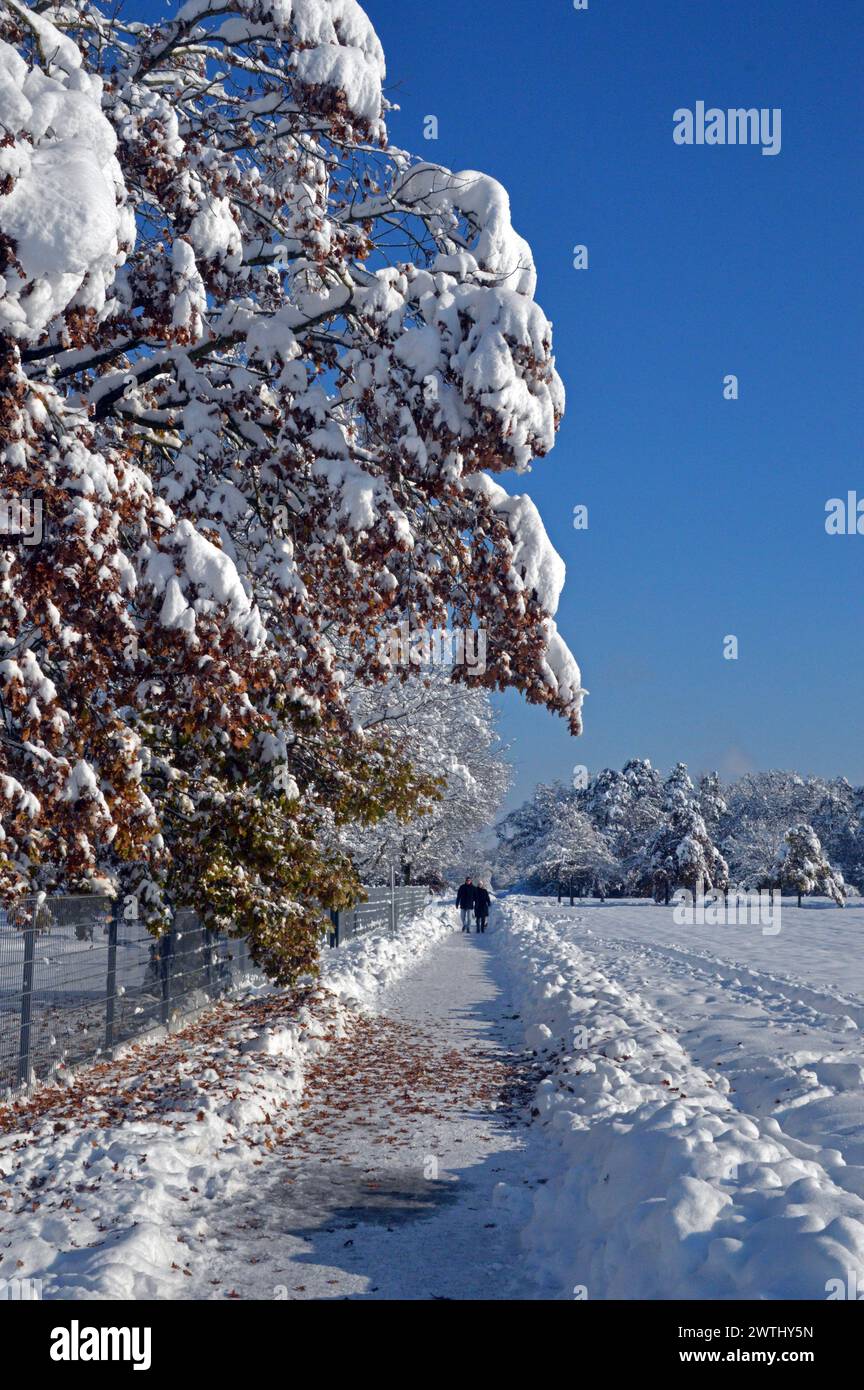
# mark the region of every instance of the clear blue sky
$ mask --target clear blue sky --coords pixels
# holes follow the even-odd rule
[[[590,0],[588,11],[575,12],[569,0],[471,0],[406,6],[403,0],[370,0],[366,7],[386,48],[391,95],[403,108],[390,122],[394,140],[446,165],[489,171],[510,189],[515,224],[534,248],[540,279],[538,298],[554,325],[557,360],[568,394],[568,411],[555,452],[515,485],[533,495],[569,571],[559,622],[581,664],[587,689],[585,735],[572,741],[557,720],[508,696],[502,701],[504,734],[514,742],[518,801],[537,782],[646,755],[663,767],[680,758],[696,769],[787,766],[864,781],[861,723],[864,663],[864,536],[828,538],[824,529],[826,499],[864,488],[862,460],[862,175],[864,12],[860,0],[650,0]],[[776,158],[749,147],[678,147],[672,140],[672,111],[701,101],[720,107],[781,107],[783,144]],[[740,400],[724,401],[721,382],[728,372],[740,376]],[[572,507],[589,505],[589,531],[572,530]],[[589,246],[589,271],[571,269],[575,243]],[[423,140],[423,116],[439,116],[439,141]],[[740,638],[738,662],[721,656],[726,633]]]
[[[493,174],[510,189],[515,226],[533,245],[540,276],[539,299],[554,324],[558,366],[568,390],[568,410],[557,448],[528,478],[501,480],[534,496],[569,572],[558,621],[582,666],[588,698],[585,736],[573,741],[559,720],[508,695],[499,701],[518,774],[513,803],[537,782],[646,755],[663,768],[678,759],[731,774],[752,767],[787,766],[864,782],[861,718],[864,660],[863,537],[827,537],[824,528],[826,500],[864,487],[862,460],[862,187],[864,8],[859,0],[595,0],[578,13],[569,0],[435,0],[434,4],[365,0],[387,54],[394,141],[429,159]],[[751,147],[678,147],[672,142],[673,111],[702,101],[718,107],[781,107],[782,151],[772,158]],[[740,378],[740,400],[724,401],[721,382],[728,372]],[[589,246],[589,271],[572,269],[572,247]],[[575,504],[589,506],[589,531],[572,530]],[[423,120],[432,113],[440,120],[438,142],[423,140]],[[722,659],[724,635],[739,637],[739,660]],[[138,0],[137,12],[164,12],[172,6]]]

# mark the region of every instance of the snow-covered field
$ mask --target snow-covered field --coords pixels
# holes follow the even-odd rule
[[[497,936],[532,1045],[547,1049],[555,1068],[541,1086],[538,1103],[549,1144],[549,1179],[535,1197],[525,1239],[532,1256],[560,1285],[590,1298],[826,1298],[837,1281],[864,1270],[864,910],[784,905],[780,933],[769,936],[752,927],[676,926],[670,909],[646,903],[575,905],[512,897],[501,904]]]

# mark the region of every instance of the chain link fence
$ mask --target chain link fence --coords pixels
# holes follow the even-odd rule
[[[194,1012],[248,980],[259,978],[244,942],[204,929],[193,910],[178,910],[171,931],[157,941],[138,920],[124,920],[122,901],[92,896],[49,896],[22,899],[6,909],[0,906],[0,1096],[111,1053],[114,1046],[137,1039]],[[408,885],[366,889],[369,899],[346,912],[333,913],[329,944],[335,947],[354,936],[384,925],[395,929],[402,918],[422,910],[429,896],[426,887]]]

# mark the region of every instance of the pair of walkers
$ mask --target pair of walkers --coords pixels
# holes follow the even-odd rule
[[[472,915],[476,923],[477,933],[485,932],[488,919],[491,898],[488,889],[482,884],[474,884],[469,876],[459,887],[456,897],[456,905],[461,913],[463,933],[470,933]]]

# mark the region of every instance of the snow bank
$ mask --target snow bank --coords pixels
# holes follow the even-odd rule
[[[356,939],[329,955],[324,961],[323,980],[327,987],[344,1005],[374,1012],[381,992],[404,974],[436,943],[452,932],[458,925],[454,908],[433,904],[417,917],[402,925],[394,937],[382,929]]]
[[[301,1098],[308,1063],[344,1036],[356,1011],[375,1009],[379,991],[410,969],[433,943],[453,929],[453,909],[432,906],[392,936],[380,929],[325,956],[320,984],[308,993],[267,990],[224,1003],[195,1024],[154,1047],[134,1046],[121,1058],[84,1071],[64,1088],[44,1088],[28,1103],[0,1111],[0,1278],[41,1278],[45,1299],[136,1299],[181,1297],[188,1276],[206,1281],[209,1212],[261,1180],[260,1170],[288,1131]]]
[[[551,927],[517,900],[501,905],[497,938],[512,978],[513,998],[524,1017],[528,1045],[549,1057],[549,1072],[534,1102],[549,1150],[549,1176],[526,1210],[525,1247],[564,1297],[583,1287],[589,1298],[825,1299],[827,1281],[864,1269],[864,1200],[853,1191],[857,1177],[836,1150],[801,1142],[782,1132],[775,1119],[738,1112],[726,1078],[698,1066],[676,1040],[661,1013],[599,971],[562,926]],[[498,1195],[502,1203],[525,1204],[524,1194],[502,1186]]]

